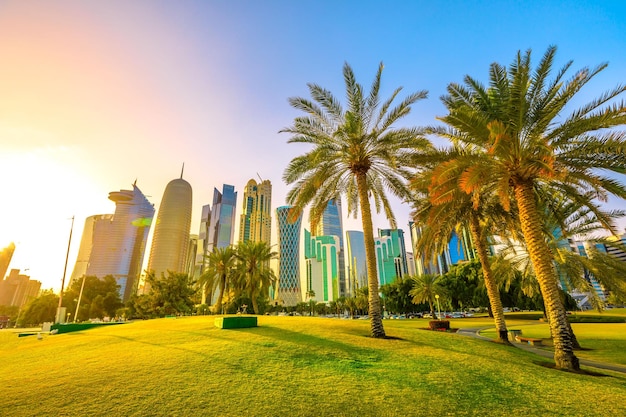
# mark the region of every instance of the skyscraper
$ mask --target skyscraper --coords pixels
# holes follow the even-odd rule
[[[96,229],[101,230],[106,230],[106,226],[96,226],[100,222],[107,224],[113,221],[113,214],[101,214],[99,215],[94,215],[86,218],[78,253],[77,258],[70,280],[70,285],[75,281],[79,280],[86,274],[94,244],[94,238]],[[107,237],[105,236],[100,238],[103,239]]]
[[[36,297],[39,293],[42,282],[31,280],[29,276],[21,274],[19,269],[11,269],[10,273],[4,280],[0,280],[0,305],[22,307],[31,299]]]
[[[389,238],[387,241],[389,245],[390,253],[393,257],[393,267],[395,276],[391,282],[398,277],[402,277],[407,274],[408,268],[406,256],[406,250],[403,230],[399,229],[379,229],[379,239]]]
[[[85,275],[94,276],[100,278],[111,275],[116,279],[122,300],[126,301],[135,290],[140,276],[147,238],[154,214],[154,208],[134,182],[132,190],[122,190],[109,193],[109,199],[116,203],[115,213],[111,215],[101,215],[91,216],[86,221],[78,257],[72,276],[73,281]],[[85,257],[88,261],[85,266]]]
[[[247,184],[244,190],[243,203],[243,209],[240,219],[239,242],[244,242],[248,241],[259,242],[263,241],[270,244],[271,238],[271,194],[272,188],[269,180],[265,180],[258,184],[254,179],[250,179]]]
[[[304,229],[304,252],[306,263],[306,292],[314,291],[314,298],[319,301],[324,302],[334,301],[340,296],[339,291],[339,239],[336,235],[328,236],[312,236],[309,231]]]
[[[300,269],[299,260],[300,229],[302,217],[301,215],[294,221],[289,221],[289,216],[292,206],[280,206],[276,210],[278,229],[278,290],[276,295],[276,299],[282,301],[285,306],[293,306],[302,301],[302,294],[299,269]]]
[[[235,186],[224,184],[221,194],[215,187],[209,228],[207,253],[212,252],[214,248],[222,248],[227,247],[233,244],[235,223],[235,217],[237,194],[234,189]]]
[[[12,241],[8,246],[0,250],[0,280],[3,280],[7,271],[12,258],[13,254],[15,250],[15,245]]]
[[[166,186],[158,213],[154,232],[148,266],[148,271],[154,272],[157,279],[169,271],[176,273],[188,273],[188,258],[187,253],[189,249],[190,228],[192,211],[192,189],[190,184],[182,178],[182,173],[180,178],[170,181]],[[150,291],[147,284],[144,288],[144,292]]]
[[[355,296],[355,291],[360,288],[368,287],[368,282],[366,258],[364,239],[364,235],[362,231],[346,231],[346,242],[347,286],[347,292],[349,296]]]
[[[345,296],[347,292],[347,288],[345,276],[345,264],[343,238],[341,199],[337,198],[329,201],[321,217],[319,222],[314,228],[312,224],[311,226],[312,235],[317,236],[337,236],[339,244],[338,260],[339,264],[339,274],[338,278],[339,286],[339,293],[343,296]]]
[[[204,271],[206,263],[206,255],[208,254],[209,242],[208,238],[211,218],[211,212],[210,205],[208,204],[202,207],[200,228],[198,236],[195,259],[195,267],[194,276],[199,277]]]

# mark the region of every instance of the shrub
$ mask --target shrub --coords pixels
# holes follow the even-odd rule
[[[450,328],[450,324],[449,320],[431,320],[433,321],[429,321],[429,329],[432,330],[438,330],[442,329],[449,330]]]

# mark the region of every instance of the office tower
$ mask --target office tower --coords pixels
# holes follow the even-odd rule
[[[0,280],[0,305],[22,307],[30,300],[38,296],[41,286],[41,282],[33,280],[30,280],[29,276],[19,273],[20,269],[11,269],[10,273],[4,280]]]
[[[8,246],[0,250],[0,280],[4,279],[12,258],[13,254],[15,250],[15,245],[12,241]]]
[[[276,213],[278,228],[278,281],[276,299],[287,306],[294,306],[303,300],[300,280],[299,249],[300,240],[301,214],[295,221],[290,221],[289,216],[292,206],[281,206],[276,209]]]
[[[262,241],[270,244],[271,238],[271,194],[272,188],[270,180],[264,180],[258,184],[254,179],[250,179],[247,184],[244,190],[243,203],[243,209],[240,218],[239,242],[245,242],[249,241],[258,242]]]
[[[404,232],[400,229],[379,229],[379,241],[381,245],[383,240],[386,242],[385,245],[389,245],[386,251],[386,256],[391,256],[393,259],[393,263],[388,263],[384,264],[386,269],[385,274],[385,279],[386,283],[392,283],[396,278],[405,276],[408,270],[404,237]],[[383,276],[379,270],[379,276]]]
[[[345,296],[347,292],[347,288],[345,276],[345,264],[343,238],[341,199],[337,198],[329,201],[317,225],[311,225],[312,236],[337,236],[339,243],[338,261],[339,263],[339,291],[342,296]]]
[[[346,262],[347,266],[346,270],[347,276],[347,292],[349,296],[355,296],[356,292],[359,288],[367,288],[368,284],[368,280],[366,258],[364,239],[364,235],[362,231],[346,231]]]
[[[84,275],[95,276],[101,279],[108,275],[112,275],[119,286],[120,298],[126,302],[136,290],[141,273],[147,238],[154,214],[154,208],[134,182],[132,190],[122,190],[109,193],[109,197],[116,205],[114,215],[100,215],[92,216],[86,220],[78,258],[72,276],[73,280],[79,279]],[[88,259],[86,267],[84,258]]]
[[[157,279],[166,274],[170,271],[174,273],[188,273],[188,257],[190,228],[192,211],[192,189],[190,184],[182,178],[182,173],[180,178],[172,180],[166,186],[158,213],[152,243],[148,266],[148,271],[154,272]],[[149,284],[144,285],[144,293],[149,292]]]
[[[195,259],[195,265],[194,276],[197,278],[203,273],[206,265],[206,255],[208,255],[209,241],[208,239],[211,216],[211,212],[210,205],[207,204],[202,207],[200,228],[198,236]]]
[[[415,260],[412,252],[406,252],[406,257],[408,269],[407,270],[407,274],[411,276],[412,276],[416,275],[416,271]]]
[[[223,184],[223,189],[221,193],[215,188],[214,190],[213,205],[211,212],[210,224],[209,228],[207,254],[212,252],[214,248],[222,248],[227,247],[233,244],[235,223],[235,216],[237,193],[232,185]]]
[[[320,302],[327,302],[336,300],[340,296],[339,291],[339,254],[340,248],[339,239],[336,235],[328,236],[312,236],[310,232],[304,229],[304,252],[306,264],[306,287],[305,296],[312,291],[315,295],[311,297]]]
[[[76,281],[81,279],[86,274],[93,248],[96,227],[100,230],[106,230],[104,226],[95,226],[100,222],[107,224],[113,221],[113,214],[102,214],[100,215],[94,215],[86,218],[78,253],[77,258],[70,280],[70,286]],[[105,237],[100,238],[104,239]]]

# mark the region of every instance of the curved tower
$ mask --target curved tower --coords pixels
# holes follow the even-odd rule
[[[190,184],[183,179],[181,174],[181,178],[170,181],[166,186],[158,213],[154,231],[148,265],[148,271],[153,271],[157,278],[169,271],[180,273],[188,273],[187,268],[188,252],[192,211],[192,189]],[[150,289],[144,288],[144,292]]]

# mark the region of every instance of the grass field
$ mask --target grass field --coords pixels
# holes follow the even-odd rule
[[[369,338],[369,321],[295,317],[259,317],[259,328],[220,331],[214,325],[212,316],[177,319],[159,319],[66,334],[19,338],[12,332],[0,331],[0,416],[144,416],[410,416],[463,415],[499,416],[515,414],[530,416],[561,415],[565,416],[626,415],[626,375],[606,372],[607,377],[575,374],[544,367],[546,360],[524,351],[454,334],[425,331],[427,320],[385,320],[387,334],[397,339],[380,340]],[[468,327],[486,320],[477,319],[464,322]]]

